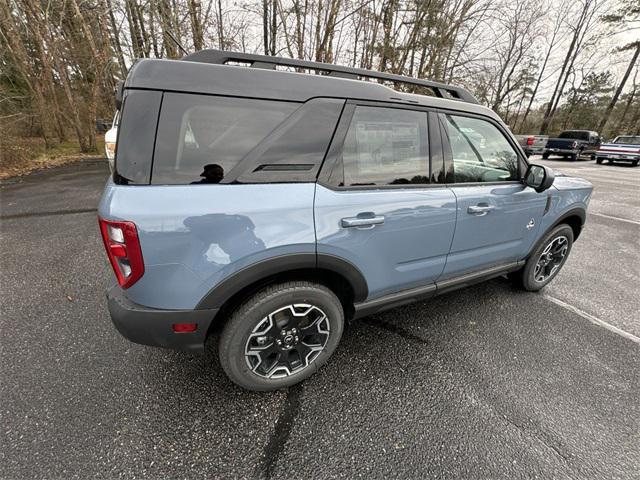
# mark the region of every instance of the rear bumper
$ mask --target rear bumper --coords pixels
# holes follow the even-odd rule
[[[628,162],[640,161],[640,155],[611,153],[601,152],[597,151],[599,152],[595,152],[595,158],[598,159],[617,161]]]
[[[544,153],[545,149],[544,147],[523,147],[524,150],[526,154],[531,155],[539,155],[543,153]]]
[[[136,343],[179,350],[203,351],[209,327],[218,310],[214,309],[198,310],[166,310],[150,308],[134,303],[125,296],[123,291],[117,284],[107,291],[108,308],[113,322],[117,330],[127,339]],[[172,326],[177,323],[196,323],[197,327],[194,332],[186,333],[174,333]]]
[[[575,154],[581,154],[580,150],[576,149],[572,149],[552,148],[545,148],[543,153],[554,154],[566,155]]]

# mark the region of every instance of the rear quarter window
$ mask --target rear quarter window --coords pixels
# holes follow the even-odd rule
[[[150,179],[156,126],[162,99],[162,92],[157,91],[129,90],[125,97],[122,109],[122,115],[119,123],[115,164],[116,180],[122,183],[135,184],[148,184]]]

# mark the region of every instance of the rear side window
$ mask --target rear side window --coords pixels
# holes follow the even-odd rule
[[[342,162],[345,186],[370,186],[416,184],[427,184],[429,174],[427,132],[427,114],[423,112],[381,107],[357,106],[354,113],[343,145]]]
[[[124,100],[122,117],[118,126],[118,133],[115,166],[115,178],[118,183],[137,184],[148,184],[150,179],[152,158],[154,149],[155,131],[162,98],[162,92],[138,90],[128,90]]]
[[[575,131],[565,131],[560,134],[558,138],[567,139],[572,139],[583,140],[588,141],[590,137],[589,132]]]
[[[501,181],[513,181],[519,179],[519,162],[517,153],[499,129],[490,122],[476,118],[453,115],[444,115],[444,127],[450,146],[456,183],[496,182]]]
[[[617,144],[640,145],[640,136],[620,136],[615,139],[612,143]]]
[[[249,99],[169,93],[165,93],[163,101],[157,135],[152,177],[151,182],[155,184],[211,184],[220,183],[231,170],[254,148],[300,106],[296,103]]]

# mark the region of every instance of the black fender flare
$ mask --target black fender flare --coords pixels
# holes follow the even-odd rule
[[[363,274],[355,265],[345,259],[329,254],[303,253],[298,253],[277,256],[254,263],[232,274],[213,287],[200,301],[196,307],[197,310],[221,308],[224,303],[247,286],[272,276],[298,270],[310,270],[314,269],[328,271],[342,276],[349,284],[353,290],[354,296],[354,302],[362,302],[368,295],[368,287]]]
[[[568,210],[568,211],[563,214],[549,227],[545,233],[549,231],[554,228],[561,223],[563,223],[567,218],[576,216],[580,218],[581,222],[580,228],[585,225],[586,219],[586,209],[579,207]]]
[[[570,217],[579,217],[581,221],[580,230],[582,228],[586,220],[586,209],[578,207],[569,210],[563,214],[552,224],[544,231],[532,246],[527,254],[525,258],[529,258],[530,256],[535,250],[539,244],[539,243],[545,236],[549,232],[562,223],[566,223],[565,220]],[[574,234],[574,241],[578,238],[579,232],[576,234]]]

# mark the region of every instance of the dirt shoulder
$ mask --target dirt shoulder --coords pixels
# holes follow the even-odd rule
[[[0,180],[4,180],[25,175],[36,171],[74,163],[86,159],[93,159],[104,155],[104,143],[102,139],[98,139],[97,152],[89,153],[80,153],[78,144],[73,142],[64,142],[47,150],[40,138],[12,138],[8,141],[3,141],[0,158]]]

